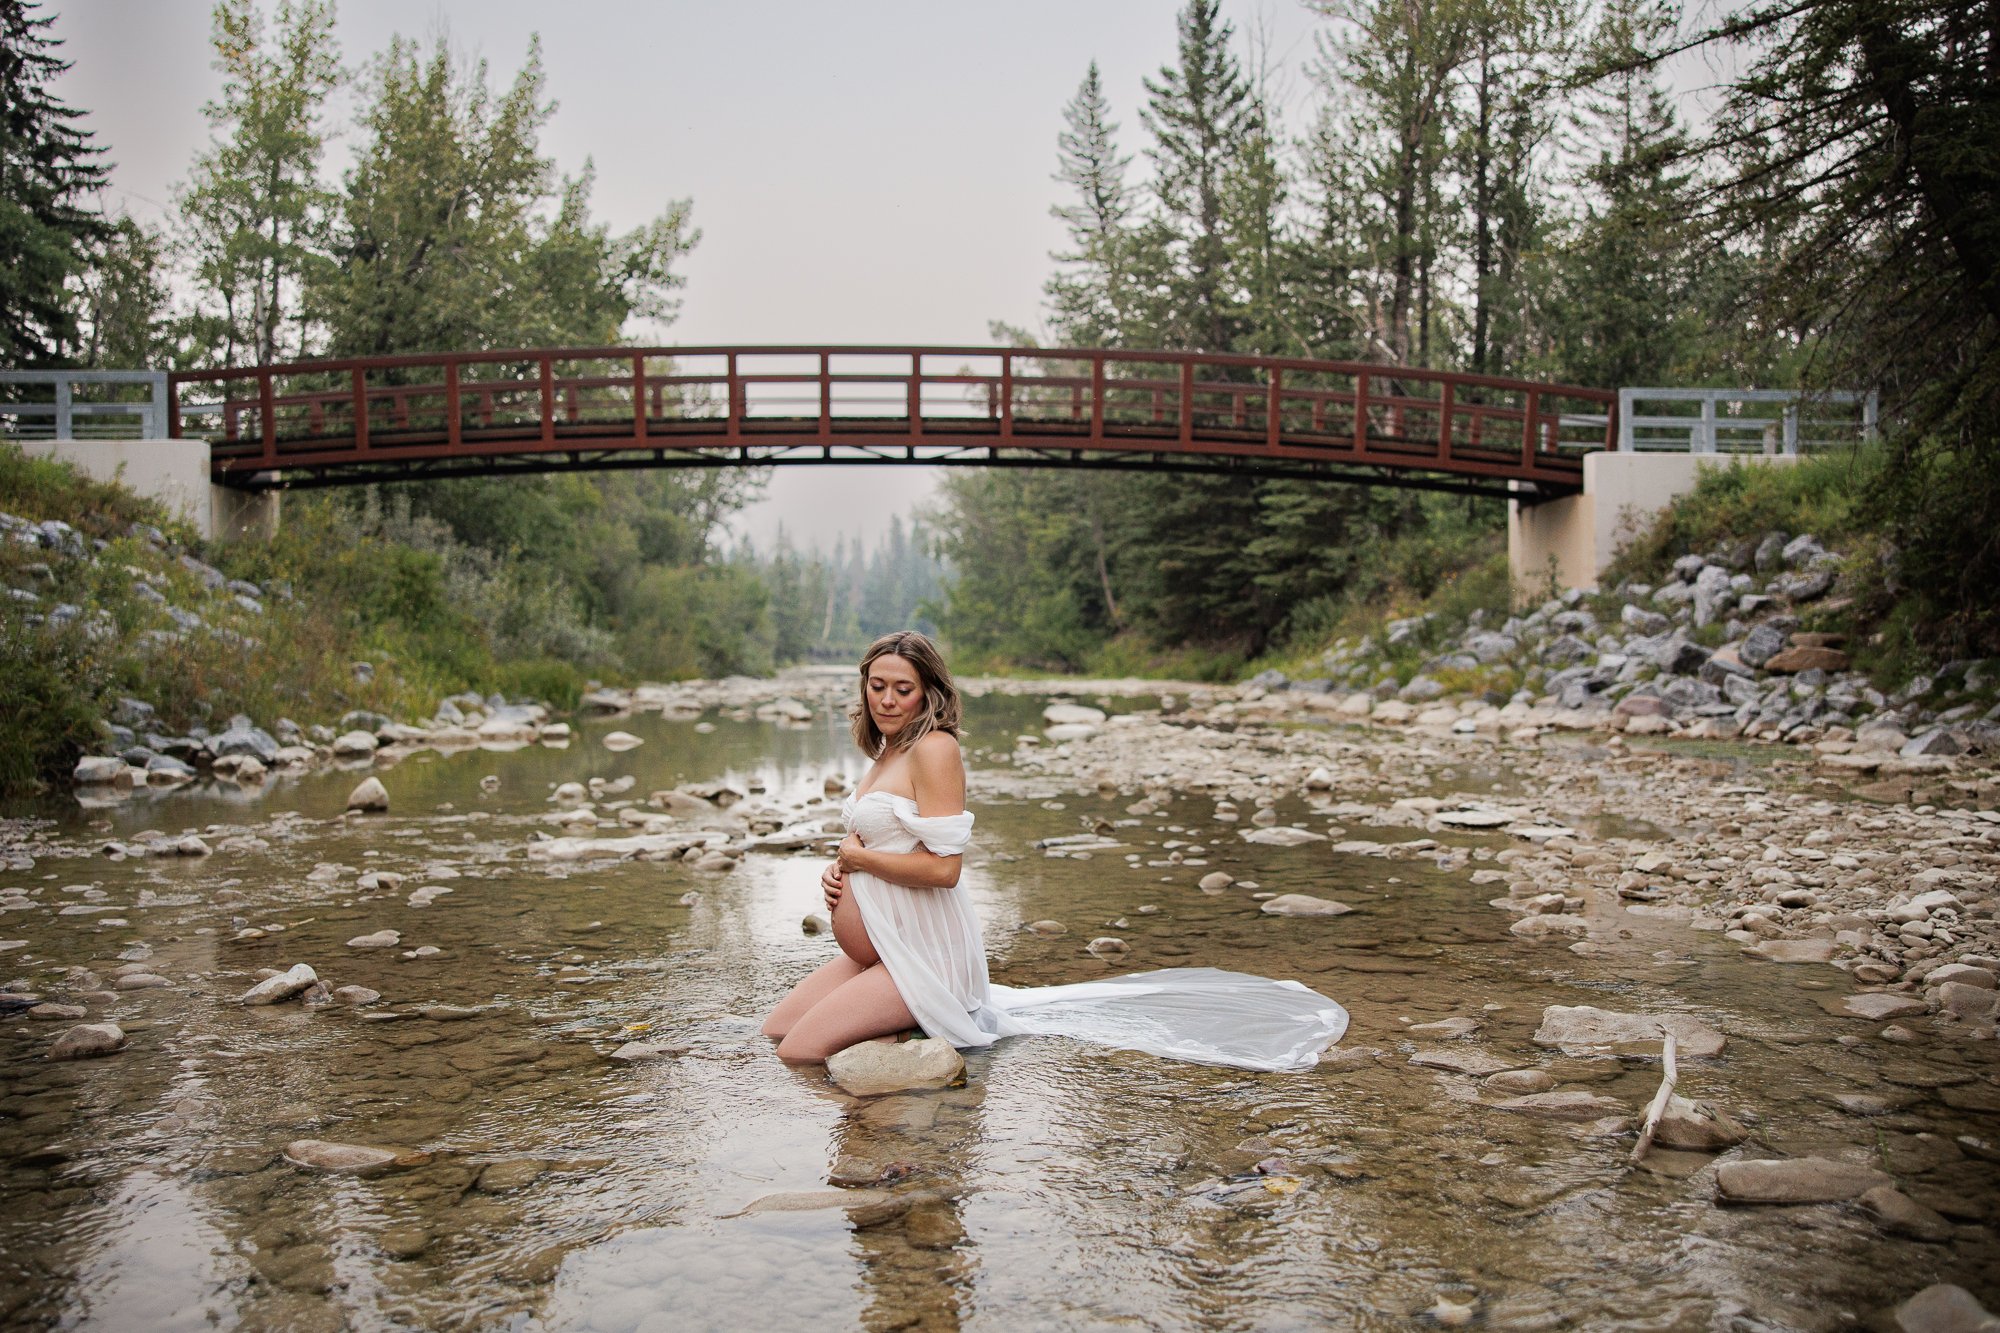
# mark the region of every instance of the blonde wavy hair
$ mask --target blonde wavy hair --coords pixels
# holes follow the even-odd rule
[[[926,635],[915,631],[899,631],[879,637],[866,651],[860,666],[861,699],[850,709],[851,730],[856,745],[871,758],[878,758],[889,744],[867,707],[867,682],[872,664],[881,657],[895,655],[907,660],[915,669],[924,693],[924,705],[895,738],[895,748],[906,751],[925,735],[937,730],[956,737],[961,735],[962,701],[939,649]]]

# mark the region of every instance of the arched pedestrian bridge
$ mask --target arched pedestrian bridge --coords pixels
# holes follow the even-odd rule
[[[1616,446],[1616,391],[1373,364],[1201,353],[971,347],[740,347],[537,349],[328,360],[169,375],[168,435],[209,440],[213,481],[243,491],[436,478],[674,466],[897,464],[1084,468],[1305,478],[1506,497],[1529,504],[1578,493],[1585,453]]]

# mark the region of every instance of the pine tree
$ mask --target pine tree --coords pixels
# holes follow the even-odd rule
[[[1091,347],[1117,344],[1127,311],[1127,226],[1133,209],[1124,180],[1130,157],[1118,154],[1115,138],[1118,126],[1112,122],[1096,61],[1092,61],[1075,97],[1063,108],[1067,130],[1058,137],[1060,167],[1054,178],[1076,190],[1076,204],[1052,206],[1051,213],[1066,223],[1071,249],[1051,256],[1061,266],[1044,287],[1061,344]]]
[[[68,364],[78,333],[76,305],[69,284],[87,267],[89,248],[112,240],[113,225],[84,203],[104,183],[110,170],[91,134],[72,123],[83,113],[54,99],[49,85],[71,65],[53,54],[61,42],[45,35],[54,18],[35,15],[39,6],[24,0],[0,0],[0,364],[16,367]]]
[[[1234,347],[1238,320],[1229,267],[1229,245],[1224,206],[1224,187],[1247,140],[1259,128],[1250,88],[1229,48],[1234,29],[1219,17],[1221,0],[1191,0],[1178,16],[1178,65],[1161,68],[1159,81],[1145,80],[1149,101],[1142,118],[1156,141],[1151,150],[1162,232],[1152,233],[1156,242],[1171,236],[1172,271],[1169,322],[1157,331],[1167,345],[1221,351]]]

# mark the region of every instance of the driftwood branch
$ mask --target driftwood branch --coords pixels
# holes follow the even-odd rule
[[[1635,1165],[1640,1163],[1652,1145],[1657,1127],[1674,1093],[1677,1083],[1676,1038],[1669,1032],[1664,1039],[1664,1078],[1649,1107],[1643,1128],[1630,1160]]]

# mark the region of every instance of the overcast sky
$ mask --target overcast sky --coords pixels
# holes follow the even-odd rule
[[[541,142],[565,173],[595,159],[595,213],[621,231],[651,219],[673,198],[691,198],[703,240],[686,262],[685,307],[664,339],[677,344],[846,342],[986,345],[989,320],[1037,326],[1049,252],[1063,243],[1053,171],[1062,110],[1093,58],[1100,64],[1130,152],[1140,145],[1141,81],[1174,58],[1176,0],[1014,0],[1009,5],[851,0],[840,4],[702,0],[604,0],[555,7],[541,0],[340,0],[338,32],[347,64],[359,67],[398,34],[427,40],[446,32],[458,48],[489,61],[494,84],[509,82],[536,32],[542,37],[548,92],[560,105]],[[217,93],[207,0],[71,0],[47,5],[74,66],[59,88],[117,161],[110,205],[160,218],[210,132],[200,107]],[[779,468],[767,499],[744,515],[742,527],[764,545],[782,523],[804,546],[881,528],[889,511],[909,511],[933,490],[930,468]],[[1225,0],[1238,32],[1268,32],[1273,59],[1303,65],[1319,20],[1293,0]],[[346,163],[353,133],[330,155],[330,176]],[[344,99],[334,120],[344,128],[353,118]]]

